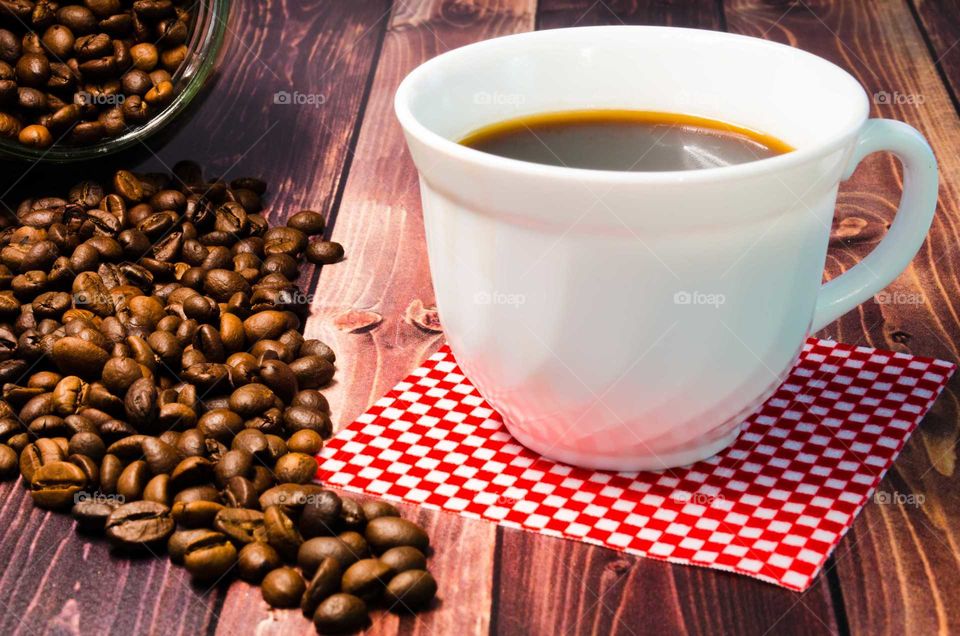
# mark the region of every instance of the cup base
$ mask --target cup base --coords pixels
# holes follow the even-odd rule
[[[686,466],[711,457],[728,447],[736,440],[740,433],[742,424],[737,424],[725,435],[701,446],[674,453],[669,453],[646,457],[607,457],[555,448],[529,437],[520,430],[516,430],[505,420],[505,425],[512,436],[524,446],[545,457],[556,461],[588,469],[623,472],[646,471],[657,471]]]

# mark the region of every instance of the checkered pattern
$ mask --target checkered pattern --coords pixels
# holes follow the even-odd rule
[[[776,393],[746,421],[738,441],[720,455],[684,468],[657,472],[615,473],[576,468],[548,460],[521,446],[506,432],[500,416],[478,394],[445,347],[332,440],[323,451],[319,479],[342,488],[420,504],[539,533],[596,544],[642,556],[742,573],[798,591],[807,588],[955,369],[952,363],[810,339],[796,366]]]

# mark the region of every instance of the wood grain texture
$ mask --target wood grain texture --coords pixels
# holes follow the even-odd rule
[[[960,96],[960,18],[960,0],[911,0],[928,40],[935,63],[941,70],[951,92],[956,105]]]
[[[652,633],[656,632],[709,634],[728,633],[837,633],[837,627],[828,584],[824,576],[819,578],[812,589],[803,596],[743,577],[634,557],[575,542],[551,541],[535,534],[501,529],[497,582],[498,632],[506,634],[586,633],[613,634]],[[589,1],[542,0],[538,8],[538,23],[541,28],[613,24],[653,24],[717,29],[722,25],[717,3],[707,0],[696,2],[619,2],[606,5]],[[537,581],[552,581],[547,587]]]
[[[185,570],[171,566],[167,558],[146,557],[133,560],[111,557],[107,543],[101,539],[88,539],[76,534],[70,517],[34,508],[21,482],[0,483],[0,497],[5,502],[0,511],[0,526],[4,529],[0,545],[0,561],[4,564],[0,580],[0,633],[30,636],[37,634],[131,634],[154,633],[191,635],[205,632],[217,621],[219,604],[224,592],[218,588],[208,591],[193,587]]]
[[[861,3],[816,1],[787,4],[734,0],[725,5],[729,30],[783,41],[829,58],[854,74],[874,98],[873,115],[903,120],[917,127],[930,140],[941,166],[940,203],[930,236],[915,261],[876,302],[868,302],[823,331],[821,335],[847,342],[957,360],[960,322],[956,301],[960,287],[956,247],[960,214],[960,163],[955,155],[960,139],[957,114],[906,2],[896,1]],[[958,426],[957,398],[960,379],[954,378],[879,488],[879,502],[869,503],[838,549],[834,559],[852,633],[943,633],[960,629],[960,605],[956,601],[956,574],[959,562],[960,503],[956,465]],[[860,261],[882,237],[896,209],[902,183],[900,171],[891,155],[879,154],[868,158],[841,190],[826,276],[833,278]]]

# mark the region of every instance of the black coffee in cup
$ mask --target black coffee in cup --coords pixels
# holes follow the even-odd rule
[[[734,165],[771,157],[791,151],[792,147],[773,136],[733,124],[692,115],[647,111],[598,109],[542,113],[508,120],[484,127],[470,134],[459,142],[469,147],[503,157],[548,165],[616,171],[669,171],[702,169]]]

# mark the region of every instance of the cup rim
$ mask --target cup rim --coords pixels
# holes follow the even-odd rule
[[[426,146],[452,159],[467,162],[487,169],[502,169],[532,177],[583,180],[602,185],[711,182],[760,175],[793,167],[836,150],[859,132],[869,116],[869,99],[861,83],[847,71],[830,61],[804,50],[761,38],[713,30],[639,25],[577,27],[527,32],[497,37],[456,48],[436,56],[416,67],[401,82],[394,96],[395,114],[405,132]],[[418,83],[433,73],[439,67],[450,63],[457,58],[500,46],[506,41],[561,38],[572,33],[594,31],[599,42],[608,31],[671,32],[696,37],[735,40],[747,45],[781,50],[788,49],[793,55],[830,66],[850,83],[859,99],[859,111],[853,122],[826,140],[776,156],[734,165],[693,170],[661,171],[622,171],[548,165],[498,156],[462,145],[435,132],[419,121],[410,108],[410,101]]]

